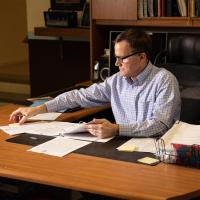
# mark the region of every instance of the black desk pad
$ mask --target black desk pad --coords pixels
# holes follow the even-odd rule
[[[141,158],[148,157],[155,158],[155,155],[151,153],[143,152],[130,152],[118,151],[116,148],[124,143],[130,139],[131,138],[123,137],[117,137],[105,143],[95,142],[94,142],[88,145],[74,151],[76,153],[99,157],[112,159],[114,160],[118,160],[130,162],[137,162],[137,160]]]
[[[6,141],[9,142],[15,143],[28,145],[31,146],[36,146],[43,143],[55,138],[56,137],[50,136],[41,135],[33,134],[23,133],[21,134],[16,136],[12,138],[7,139]]]

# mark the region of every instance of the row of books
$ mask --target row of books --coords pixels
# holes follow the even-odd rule
[[[148,17],[172,17],[176,16],[185,17],[189,16],[194,17],[199,17],[200,15],[200,0],[138,0],[138,16],[139,18]]]

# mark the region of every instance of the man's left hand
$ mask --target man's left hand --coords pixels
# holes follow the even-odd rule
[[[86,124],[85,123],[85,128],[93,135],[98,137],[99,138],[106,138],[114,136],[119,134],[119,126],[116,124],[114,124],[109,121],[105,119],[93,119],[92,121]]]

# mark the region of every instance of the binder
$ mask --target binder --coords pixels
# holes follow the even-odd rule
[[[183,122],[179,121],[181,122],[176,122],[172,128],[165,134],[160,138],[155,139],[156,155],[160,161],[167,163],[171,163],[181,165],[193,167],[198,168],[200,168],[200,135],[199,133],[200,129],[200,125],[196,125],[190,124]]]
[[[162,139],[155,140],[156,150],[156,155],[159,160],[165,163],[167,163],[181,165],[198,168],[200,168],[200,145],[195,145],[197,144],[192,145],[188,145],[182,144],[172,143],[173,151],[169,152],[166,150],[166,146],[164,140]]]

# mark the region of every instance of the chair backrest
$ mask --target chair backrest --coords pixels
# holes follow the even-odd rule
[[[174,35],[170,35],[168,39],[168,45],[166,50],[165,50],[167,57],[166,63],[163,64],[163,67],[167,68],[170,71],[175,75],[178,80],[181,87],[181,95],[182,99],[180,120],[186,122],[190,123],[199,124],[200,122],[200,99],[196,93],[196,92],[200,90],[200,34],[176,34]]]
[[[169,61],[167,62],[174,63],[179,63],[193,65],[199,65],[200,68],[200,34],[181,34],[179,35],[172,36],[169,38],[168,47],[168,51]]]

